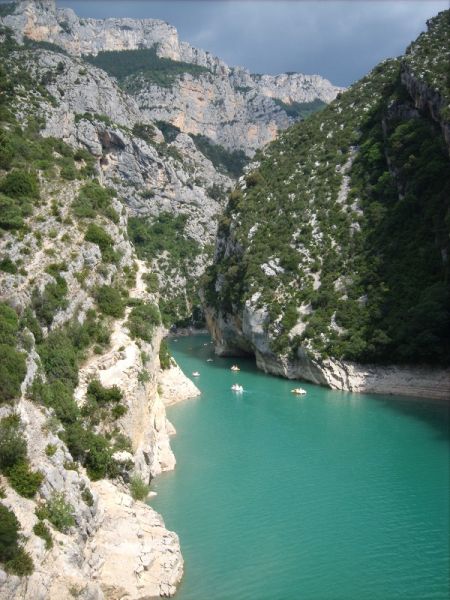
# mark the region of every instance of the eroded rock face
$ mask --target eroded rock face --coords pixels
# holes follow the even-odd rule
[[[277,355],[271,348],[271,339],[265,326],[267,313],[263,310],[246,306],[242,315],[225,315],[209,307],[205,310],[208,326],[214,340],[216,353],[221,356],[238,356],[244,354],[251,354],[255,356],[257,366],[265,372],[291,379],[300,379],[335,389],[356,392],[378,393],[390,395],[401,395],[448,401],[450,397],[450,369],[423,367],[411,368],[393,365],[385,367],[372,364],[364,365],[353,362],[334,359],[323,359],[300,348],[294,358]]]
[[[75,464],[69,451],[60,437],[50,410],[27,399],[28,388],[39,371],[39,358],[29,331],[31,348],[28,353],[26,376],[22,385],[22,396],[15,407],[0,407],[0,419],[15,410],[20,417],[26,439],[31,466],[45,477],[35,500],[21,498],[10,486],[4,477],[0,475],[0,484],[5,490],[4,504],[14,510],[26,539],[25,548],[32,558],[36,569],[30,577],[24,578],[8,575],[0,569],[0,597],[10,600],[59,600],[75,594],[85,600],[102,600],[127,597],[134,600],[173,595],[184,571],[178,536],[167,530],[161,517],[145,503],[133,501],[127,485],[119,480],[91,483],[81,466]],[[64,275],[68,288],[68,306],[56,313],[51,326],[55,328],[75,318],[83,320],[87,311],[94,306],[92,291],[99,285],[110,284],[117,269],[129,268],[136,262],[138,267],[135,287],[129,291],[132,297],[145,301],[156,300],[147,293],[143,278],[146,266],[137,260],[132,246],[126,237],[126,214],[118,200],[113,200],[113,206],[120,215],[118,223],[110,222],[108,231],[122,254],[119,266],[103,264],[98,245],[84,241],[83,228],[69,218],[71,206],[78,192],[80,183],[43,182],[42,196],[58,197],[59,217],[48,214],[44,203],[33,216],[33,232],[39,232],[44,242],[40,245],[32,232],[28,233],[19,242],[10,231],[1,240],[0,251],[8,247],[10,256],[23,262],[25,275],[1,274],[0,300],[15,304],[20,313],[30,304],[33,285],[42,290],[54,278],[45,271],[57,256],[64,264]],[[163,397],[159,395],[157,384],[159,373],[159,346],[164,330],[159,327],[150,343],[139,344],[131,338],[125,323],[129,309],[123,319],[114,320],[109,348],[101,355],[90,354],[79,372],[79,384],[74,396],[80,405],[84,403],[88,381],[95,376],[106,386],[116,385],[122,390],[127,411],[116,423],[119,431],[130,438],[133,452],[121,452],[123,460],[133,463],[133,470],[146,481],[161,471],[174,468],[175,459],[170,447],[169,437],[174,431],[166,416]],[[47,551],[43,540],[34,534],[33,528],[37,521],[35,510],[39,503],[50,500],[55,493],[62,493],[71,507],[75,522],[66,532],[59,532],[49,523],[54,546]],[[178,381],[185,394],[194,392],[180,371]],[[84,270],[86,277],[82,282],[75,276]],[[52,454],[47,452],[48,446],[56,448]]]
[[[176,29],[163,21],[152,19],[79,19],[71,9],[56,9],[54,1],[40,2],[21,0],[14,14],[3,18],[4,24],[12,28],[20,40],[24,35],[34,40],[51,42],[60,46],[73,56],[96,55],[101,51],[116,51],[155,48],[158,56],[204,67],[206,73],[194,75],[187,73],[176,78],[172,85],[166,87],[150,84],[143,79],[134,81],[133,92],[142,111],[149,119],[169,121],[186,133],[201,134],[232,150],[242,149],[250,155],[258,148],[275,139],[278,131],[285,129],[295,121],[274,99],[288,104],[310,102],[317,100],[329,103],[343,90],[318,75],[288,74],[254,76],[241,67],[231,68],[218,57],[180,41]]]

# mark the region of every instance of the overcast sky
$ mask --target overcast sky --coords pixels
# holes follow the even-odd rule
[[[317,1],[281,0],[66,0],[57,0],[58,7],[72,7],[79,16],[100,18],[121,16],[162,19],[172,24],[178,29],[181,39],[216,54],[231,66],[240,64],[253,72],[274,74],[289,71],[323,75],[337,85],[348,85],[362,76],[382,59],[402,54],[405,48],[425,27],[425,20],[448,7],[448,0],[328,0]]]

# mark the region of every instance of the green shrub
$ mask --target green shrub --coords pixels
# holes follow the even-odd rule
[[[73,506],[67,501],[64,493],[60,492],[54,492],[51,498],[47,502],[47,503],[36,510],[36,514],[40,520],[46,519],[59,531],[64,533],[68,531],[70,527],[75,526],[74,511]]]
[[[30,214],[30,203],[19,201],[4,195],[0,193],[0,228],[7,230],[20,229],[24,224],[23,217]]]
[[[111,415],[114,420],[116,420],[120,418],[127,413],[128,409],[128,407],[122,404],[118,404],[114,406],[113,406],[111,410]]]
[[[169,348],[166,340],[164,338],[161,342],[159,352],[160,367],[164,370],[171,368],[172,360]]]
[[[45,542],[45,548],[48,550],[53,547],[53,541],[50,529],[42,521],[38,521],[33,528],[33,532],[38,536],[42,538]]]
[[[20,577],[24,576],[28,576],[32,574],[34,570],[34,565],[31,556],[20,546],[14,555],[10,560],[5,563],[5,570],[9,573],[16,575]]]
[[[80,412],[78,407],[73,397],[73,388],[66,382],[56,380],[49,383],[43,383],[39,377],[36,377],[33,382],[29,390],[28,394],[31,399],[36,402],[54,410],[56,416],[60,421],[64,425],[75,422],[79,418]]]
[[[26,462],[16,462],[13,467],[9,468],[7,472],[8,479],[11,486],[17,493],[26,498],[33,498],[40,487],[44,478],[41,472],[35,472],[30,469],[30,465]]]
[[[16,342],[16,338],[19,328],[19,324],[16,312],[11,307],[4,303],[0,303],[0,344],[4,344],[14,346]]]
[[[20,525],[15,513],[0,502],[0,562],[4,563],[13,558],[17,553],[19,546],[19,537]]]
[[[8,173],[0,183],[0,191],[7,196],[17,199],[24,198],[39,198],[39,186],[38,181],[35,175],[25,171],[16,169]]]
[[[40,344],[43,340],[43,336],[41,327],[38,321],[30,307],[27,307],[24,312],[21,318],[20,323],[21,328],[27,328],[30,330],[34,337],[36,344]]]
[[[103,228],[93,223],[89,224],[89,225],[85,235],[85,240],[96,244],[99,246],[102,256],[103,261],[113,263],[117,263],[119,258],[117,254],[114,250],[114,240]]]
[[[101,406],[111,403],[116,403],[121,401],[123,397],[122,391],[115,385],[111,387],[104,387],[99,380],[95,379],[89,383],[87,390],[87,399]]]
[[[84,487],[84,488],[81,493],[81,496],[83,500],[86,504],[87,506],[92,507],[94,503],[94,499],[91,491],[88,487]]]
[[[27,455],[27,445],[22,430],[20,419],[18,415],[14,414],[0,419],[0,470],[5,473],[18,462],[25,462]]]
[[[2,271],[6,273],[15,274],[19,271],[18,270],[16,264],[8,257],[6,257],[1,260],[0,261],[0,271]]]
[[[93,380],[88,385],[86,401],[81,410],[83,416],[88,417],[93,424],[99,423],[103,415],[103,419],[110,413],[115,420],[126,413],[127,408],[120,403],[123,397],[121,390],[116,386],[108,387],[104,387],[99,380]]]
[[[132,496],[135,501],[139,500],[144,501],[147,497],[149,493],[150,489],[149,485],[144,482],[138,475],[133,475],[130,480],[130,491]]]
[[[68,385],[69,387],[74,388],[78,382],[78,359],[77,350],[69,333],[62,330],[55,330],[49,334],[43,343],[37,347],[45,372],[50,383],[57,380]]]
[[[146,273],[143,275],[143,279],[146,284],[147,288],[148,293],[157,293],[159,290],[159,279],[157,274],[155,273]]]
[[[133,135],[142,139],[148,143],[152,143],[156,135],[155,127],[151,124],[136,123],[133,127],[132,131]]]
[[[135,306],[131,311],[127,321],[127,326],[130,332],[131,337],[135,339],[139,338],[150,343],[153,335],[154,327],[161,323],[161,317],[157,305],[153,304],[142,304],[144,305]]]
[[[55,454],[57,450],[57,446],[53,444],[47,444],[46,448],[45,449],[46,456],[51,457]]]
[[[111,200],[114,195],[114,190],[100,186],[97,182],[91,181],[81,188],[77,198],[73,203],[72,207],[75,215],[80,218],[94,218],[99,214],[103,215],[110,219],[115,223],[119,223],[119,216],[111,205]]]
[[[119,83],[126,89],[131,90],[135,89],[134,77],[143,78],[147,81],[162,86],[171,86],[176,79],[185,73],[196,75],[210,72],[207,68],[189,63],[181,62],[159,57],[155,47],[143,49],[114,51],[101,51],[96,56],[90,55],[84,58],[96,66],[103,69],[118,79]]]
[[[26,374],[26,360],[24,354],[5,344],[0,344],[0,404],[5,403],[9,403],[20,395],[20,386]]]
[[[93,480],[101,479],[108,476],[113,477],[117,476],[118,472],[116,463],[112,458],[113,451],[108,440],[100,434],[96,434],[82,425],[80,421],[67,426],[63,437],[73,458],[79,461],[86,467],[89,477]]]
[[[216,143],[206,136],[200,135],[190,134],[197,148],[204,156],[210,160],[217,169],[233,177],[237,178],[242,174],[243,170],[249,159],[242,150],[237,150],[231,151]],[[213,193],[217,193],[217,190],[213,190]]]
[[[97,289],[96,300],[100,310],[105,314],[116,318],[120,318],[124,316],[125,310],[125,304],[120,291],[116,288],[104,285]]]
[[[38,319],[43,325],[50,326],[56,313],[60,310],[64,310],[68,305],[68,301],[66,297],[68,289],[67,282],[60,274],[55,276],[55,283],[48,283],[45,287],[43,292],[41,294],[36,288],[33,292],[32,299],[32,305]]]

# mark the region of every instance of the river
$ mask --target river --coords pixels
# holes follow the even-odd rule
[[[178,431],[171,443],[177,459],[176,470],[159,476],[151,485],[158,494],[150,503],[164,517],[167,527],[179,533],[185,564],[185,575],[176,600],[448,600],[449,589],[449,405],[403,398],[338,392],[310,384],[300,384],[308,393],[303,397],[294,396],[290,390],[299,384],[261,373],[250,359],[222,359],[214,356],[209,336],[190,336],[171,341],[171,351],[186,375],[199,370],[197,384],[203,395],[171,407],[167,414]],[[245,387],[242,394],[232,392],[230,386],[237,382]],[[235,375],[229,368],[236,361],[242,370]]]

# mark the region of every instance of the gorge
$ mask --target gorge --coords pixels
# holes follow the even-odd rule
[[[168,438],[176,432],[166,415],[166,406],[201,394],[171,356],[165,337],[171,328],[209,327],[218,356],[254,356],[260,370],[349,392],[374,392],[448,401],[450,397],[450,335],[448,261],[450,193],[448,83],[445,77],[449,56],[449,10],[436,16],[403,57],[386,61],[346,91],[318,75],[295,73],[258,76],[180,40],[175,27],[155,19],[80,19],[72,10],[58,8],[53,0],[21,0],[0,5],[0,597],[13,600],[154,598],[173,596],[183,576],[184,565],[177,533],[170,531],[146,499],[156,476],[174,469],[176,461]],[[163,513],[163,494],[154,503]],[[273,389],[290,383],[274,379]]]

